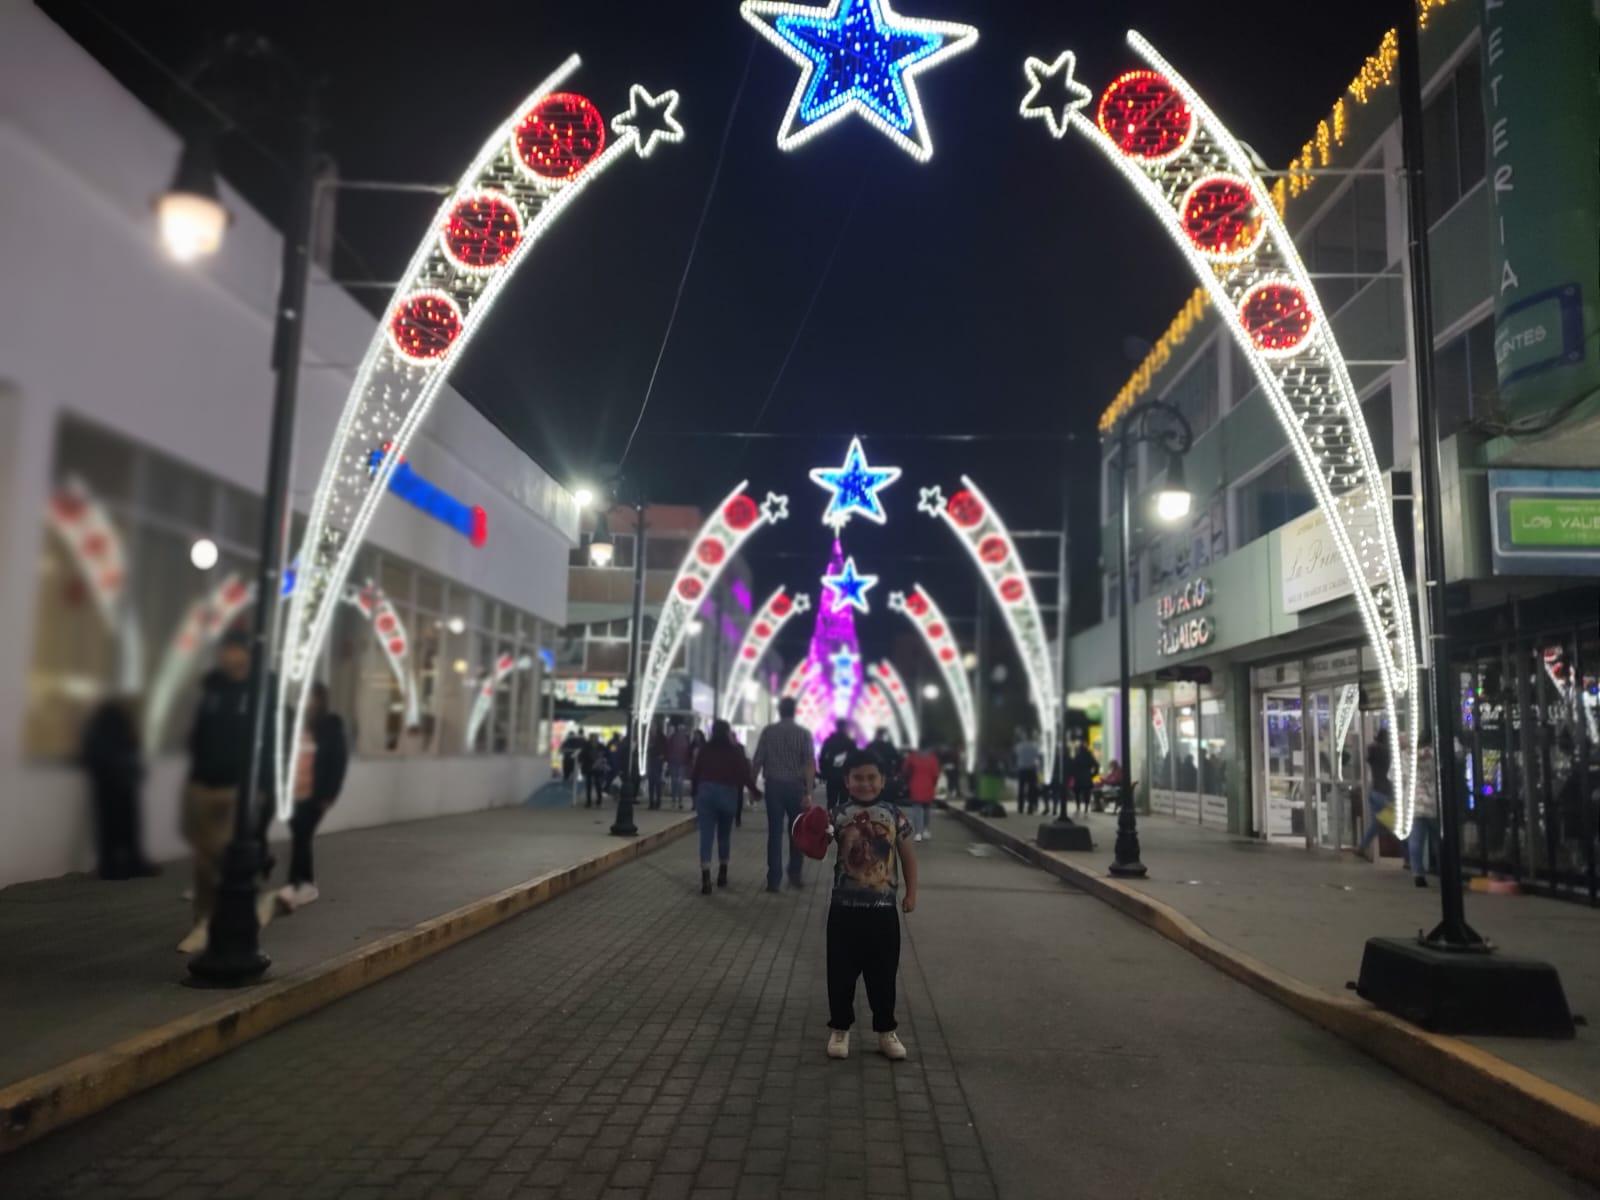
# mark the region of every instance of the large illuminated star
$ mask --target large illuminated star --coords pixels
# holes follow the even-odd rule
[[[821,578],[823,585],[835,594],[829,612],[839,612],[848,604],[863,613],[868,613],[870,609],[864,594],[878,583],[878,576],[858,574],[852,557],[847,558],[839,575],[826,575]]]
[[[832,0],[826,10],[774,0],[745,0],[741,16],[803,69],[777,139],[780,148],[789,151],[852,113],[859,114],[920,162],[931,157],[932,146],[920,103],[915,77],[929,67],[974,45],[978,30],[968,25],[903,17],[891,8],[888,0]]]
[[[901,471],[898,467],[871,468],[866,460],[860,438],[854,437],[844,463],[840,468],[817,468],[810,471],[810,479],[831,492],[832,496],[822,518],[824,524],[839,530],[856,512],[879,525],[886,523],[886,515],[877,493],[900,477]]]
[[[1028,57],[1023,69],[1031,87],[1021,103],[1020,112],[1023,118],[1044,118],[1053,137],[1061,139],[1067,131],[1072,113],[1085,107],[1093,97],[1093,93],[1074,78],[1076,63],[1075,55],[1071,50],[1062,52],[1053,62],[1048,63],[1036,57]]]

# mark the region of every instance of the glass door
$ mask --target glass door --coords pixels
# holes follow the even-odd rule
[[[1307,841],[1305,744],[1303,721],[1303,699],[1297,686],[1294,690],[1275,690],[1262,693],[1262,733],[1265,811],[1264,832],[1268,840],[1303,842]]]
[[[1363,762],[1358,716],[1359,688],[1354,682],[1308,692],[1310,732],[1314,751],[1310,784],[1313,803],[1306,830],[1308,845],[1337,850],[1354,848],[1360,830]]]

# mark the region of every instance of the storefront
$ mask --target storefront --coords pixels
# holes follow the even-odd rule
[[[1225,685],[1182,682],[1152,688],[1148,737],[1151,750],[1150,811],[1221,830],[1229,828],[1228,784],[1236,751],[1228,724]]]

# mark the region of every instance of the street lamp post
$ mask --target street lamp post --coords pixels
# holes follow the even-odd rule
[[[1110,873],[1117,876],[1142,877],[1148,872],[1141,860],[1132,787],[1130,672],[1130,577],[1132,566],[1129,545],[1131,501],[1128,477],[1130,447],[1147,441],[1165,447],[1169,456],[1167,479],[1157,499],[1158,516],[1167,522],[1180,519],[1187,514],[1191,500],[1183,479],[1182,458],[1192,444],[1192,429],[1180,409],[1162,400],[1152,398],[1130,408],[1117,425],[1120,496],[1119,541],[1119,684],[1120,706],[1119,735],[1122,776],[1119,792],[1117,833]]]
[[[207,948],[188,962],[189,983],[197,986],[232,987],[255,982],[271,963],[260,949],[256,881],[260,868],[260,849],[252,826],[268,752],[267,721],[275,705],[275,681],[268,669],[287,513],[287,496],[309,270],[311,225],[315,186],[315,148],[318,121],[314,88],[266,41],[258,37],[234,37],[223,44],[223,55],[239,55],[273,63],[292,78],[302,95],[290,208],[282,242],[282,265],[271,358],[275,379],[252,633],[251,683],[247,705],[249,740],[245,774],[235,803],[233,837],[223,855],[222,876],[210,918]],[[174,247],[194,258],[206,249],[181,238]],[[163,231],[172,246],[173,224],[163,214]],[[186,164],[192,172],[194,156],[186,156]]]
[[[608,831],[615,836],[636,836],[639,831],[633,820],[633,810],[640,784],[639,759],[642,746],[640,739],[643,732],[639,727],[640,698],[637,693],[642,657],[642,628],[645,573],[645,499],[637,484],[634,491],[634,569],[627,692],[629,700],[625,744],[625,771],[614,822]]]

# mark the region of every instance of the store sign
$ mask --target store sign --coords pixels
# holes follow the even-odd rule
[[[1214,635],[1214,628],[1209,616],[1193,614],[1211,602],[1211,587],[1209,579],[1199,577],[1189,580],[1180,587],[1165,593],[1157,598],[1157,617],[1158,621],[1157,652],[1164,657],[1200,648],[1210,643]]]
[[[1496,574],[1573,575],[1600,575],[1600,471],[1524,470],[1490,470],[1489,475],[1490,503],[1493,527],[1493,566]]]
[[[626,680],[621,678],[557,678],[552,680],[555,698],[559,701],[582,707],[614,707]]]
[[[1281,595],[1283,612],[1294,613],[1352,594],[1354,589],[1345,569],[1326,520],[1320,510],[1314,509],[1280,528]]]

